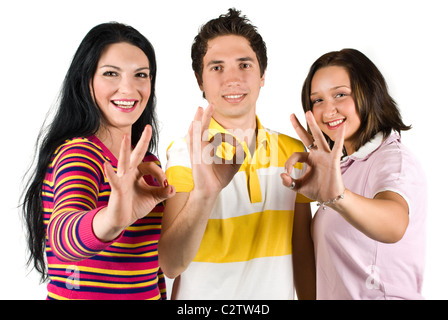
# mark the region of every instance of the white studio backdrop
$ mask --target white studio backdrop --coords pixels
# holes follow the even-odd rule
[[[234,7],[240,10],[257,26],[267,45],[268,51],[268,64],[265,87],[261,91],[256,110],[265,127],[295,136],[288,119],[293,111],[304,122],[300,99],[301,87],[310,65],[324,53],[345,48],[355,48],[365,53],[379,68],[387,80],[391,94],[400,106],[405,124],[413,124],[413,130],[403,133],[403,142],[413,150],[425,167],[429,189],[429,202],[426,269],[423,294],[428,299],[448,299],[448,281],[444,271],[448,261],[446,228],[448,224],[445,183],[448,179],[444,159],[446,152],[442,143],[448,117],[447,90],[448,58],[446,8],[445,0],[384,0],[366,1],[346,0],[286,1],[242,0],[238,1],[176,0],[154,1],[149,0],[49,1],[16,0],[1,2],[0,92],[3,100],[1,132],[2,142],[1,160],[0,263],[0,299],[45,299],[46,285],[40,285],[37,273],[25,268],[26,248],[23,225],[17,208],[23,187],[22,178],[33,158],[36,138],[49,110],[54,106],[63,80],[73,56],[81,40],[92,27],[103,22],[116,21],[131,25],[147,37],[155,47],[158,65],[156,90],[158,115],[161,126],[159,149],[159,157],[165,166],[167,147],[174,138],[185,135],[197,107],[207,105],[200,92],[191,68],[190,48],[194,37],[202,24]]]

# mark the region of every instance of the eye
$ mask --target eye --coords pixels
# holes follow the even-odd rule
[[[338,93],[338,95],[337,93],[335,97],[338,98],[343,97],[348,95],[345,93]]]
[[[311,104],[313,105],[317,103],[324,101],[323,100],[319,98],[315,99],[311,99]]]
[[[107,71],[103,73],[103,76],[110,77],[114,77],[118,75],[117,72],[113,71]]]
[[[210,69],[213,71],[221,71],[223,69],[222,66],[217,65],[215,66],[214,66]]]
[[[137,73],[136,76],[138,78],[140,78],[145,79],[149,77],[150,76],[146,73],[142,72],[141,73]]]
[[[251,66],[251,64],[249,63],[243,63],[239,66],[243,69],[249,69]]]

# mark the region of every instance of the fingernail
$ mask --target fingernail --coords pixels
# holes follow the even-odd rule
[[[169,186],[167,179],[165,179],[163,183],[163,184],[165,188]]]

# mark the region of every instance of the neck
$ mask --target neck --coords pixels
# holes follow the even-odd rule
[[[344,143],[344,147],[346,151],[347,155],[349,155],[353,154],[356,150],[354,148],[354,144],[353,142],[349,140],[345,140]]]
[[[101,126],[97,133],[95,134],[99,140],[103,143],[116,158],[118,161],[119,157],[120,151],[122,141],[125,134],[131,137],[131,127],[125,129],[108,126]]]
[[[254,112],[248,114],[243,116],[236,116],[234,117],[226,115],[222,115],[218,112],[213,113],[213,118],[225,129],[232,132],[237,132],[255,131],[256,127],[256,116]]]
[[[238,140],[243,141],[246,143],[251,153],[255,150],[256,143],[257,129],[257,123],[255,113],[245,117],[237,117],[233,118],[225,117],[220,117],[219,114],[214,114],[213,117],[217,123],[218,123],[225,129],[235,136]]]

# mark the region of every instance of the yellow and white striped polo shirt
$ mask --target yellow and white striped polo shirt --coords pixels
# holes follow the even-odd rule
[[[264,129],[257,118],[257,141],[256,150],[252,156],[244,142],[242,143],[246,153],[246,158],[231,182],[221,191],[212,210],[198,253],[187,269],[183,272],[177,285],[177,299],[294,299],[294,288],[292,262],[292,233],[295,202],[310,202],[307,198],[288,189],[283,186],[280,175],[284,170],[284,165],[291,153],[305,151],[301,142],[288,136]],[[194,187],[189,153],[185,139],[180,139],[173,142],[167,150],[167,164],[166,173],[169,183],[175,186],[177,192],[190,192]],[[229,133],[212,118],[209,129],[210,137],[217,133]],[[295,167],[295,177],[302,175],[305,169],[299,162]]]

